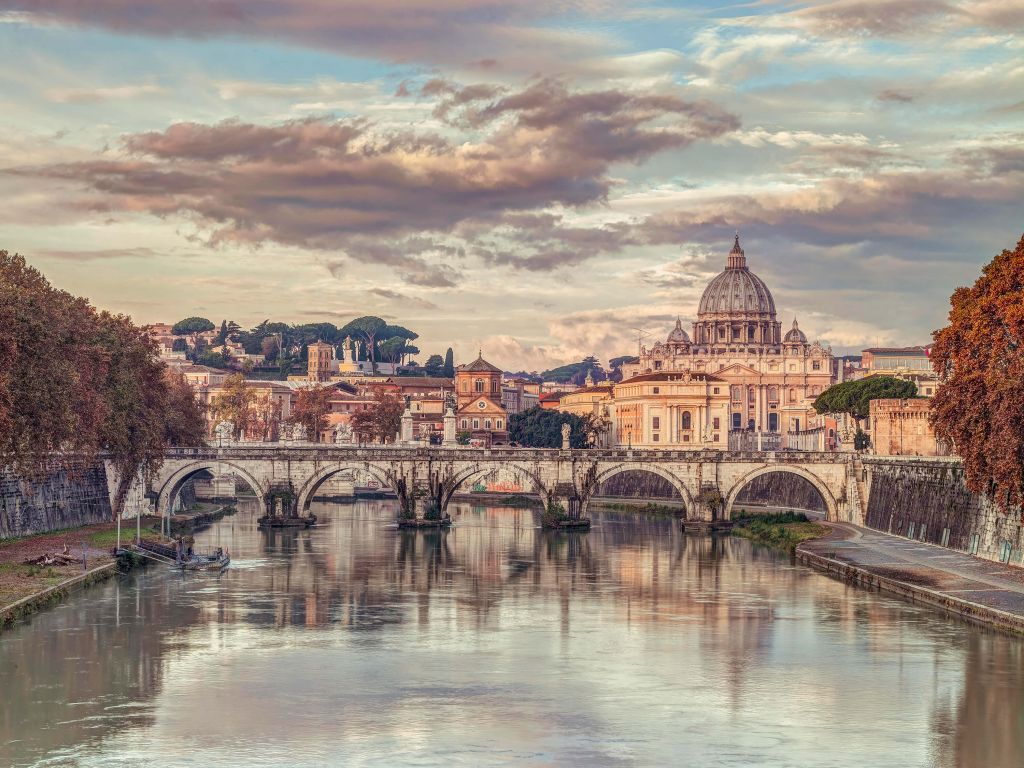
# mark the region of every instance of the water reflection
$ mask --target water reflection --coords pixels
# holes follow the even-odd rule
[[[202,546],[228,546],[235,562],[226,574],[172,574],[156,568],[91,590],[0,637],[0,765],[178,765],[193,759],[212,765],[436,764],[623,765],[1020,766],[1024,749],[1024,645],[898,601],[848,588],[738,539],[685,536],[670,521],[597,514],[595,529],[585,534],[543,534],[531,511],[457,504],[451,532],[398,532],[388,501],[323,506],[314,510],[323,524],[312,530],[259,532],[253,509],[245,509],[200,535]]]

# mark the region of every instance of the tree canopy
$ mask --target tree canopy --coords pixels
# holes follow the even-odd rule
[[[509,436],[511,441],[525,447],[546,448],[560,448],[562,444],[561,428],[563,424],[570,424],[570,447],[575,448],[586,448],[591,446],[591,439],[594,429],[591,418],[539,407],[535,407],[513,415],[509,419]]]
[[[327,417],[331,410],[330,399],[335,391],[335,387],[319,384],[314,384],[308,387],[298,390],[291,414],[290,420],[294,423],[304,424],[308,440],[318,442],[321,434],[327,427]]]
[[[381,443],[388,443],[394,441],[401,427],[401,417],[404,411],[404,403],[402,398],[396,393],[375,389],[374,394],[375,403],[368,409],[354,412],[352,419],[352,426],[355,433],[362,440],[377,441]]]
[[[931,405],[933,423],[938,436],[949,441],[963,460],[968,489],[989,495],[1003,508],[1024,505],[1024,387],[1024,240],[1022,236],[1014,250],[1004,250],[983,268],[981,275],[971,288],[960,287],[952,294],[949,325],[935,332],[930,358],[941,383]]]
[[[172,326],[172,333],[175,335],[193,335],[214,330],[216,327],[213,322],[206,318],[200,317],[190,317],[179,321]]]
[[[118,514],[130,482],[140,469],[156,469],[169,445],[201,445],[205,424],[201,410],[184,381],[169,375],[148,332],[138,327],[128,317],[98,311],[85,300],[53,288],[39,271],[27,266],[23,257],[0,250],[0,464],[11,466],[25,476],[38,476],[54,468],[93,460],[104,451],[119,471],[121,482],[115,492],[114,514]]]
[[[913,382],[889,376],[870,376],[865,378],[833,385],[820,394],[812,404],[817,414],[848,414],[856,420],[868,418],[871,400],[892,398],[905,399],[914,397],[917,393],[916,386]]]
[[[546,371],[541,374],[543,380],[561,383],[569,383],[579,386],[583,385],[589,372],[595,382],[601,382],[608,378],[600,362],[594,357],[590,356],[577,363],[573,363]]]

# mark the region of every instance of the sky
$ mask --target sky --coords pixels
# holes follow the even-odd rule
[[[606,360],[668,335],[678,315],[692,323],[703,287],[721,269],[738,230],[750,268],[769,284],[784,327],[796,316],[808,335],[845,354],[870,346],[921,344],[945,321],[951,291],[975,280],[982,265],[1021,238],[1024,222],[1024,0],[839,0],[831,2],[674,3],[639,0],[177,0],[0,0],[0,196],[0,248],[21,253],[56,285],[141,322],[172,322],[192,314],[251,326],[263,320],[341,323],[371,313],[418,331],[422,359],[453,345],[459,363],[483,355],[508,370],[541,370],[592,354]]]

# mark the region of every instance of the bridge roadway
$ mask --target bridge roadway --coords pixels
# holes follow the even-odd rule
[[[429,508],[444,510],[458,488],[489,479],[519,482],[526,492],[536,493],[544,502],[555,502],[585,515],[590,501],[604,482],[623,472],[641,470],[663,477],[678,491],[688,520],[727,520],[742,489],[758,476],[774,472],[791,473],[809,481],[823,497],[829,520],[863,523],[864,490],[858,489],[859,457],[846,453],[790,452],[743,452],[612,449],[561,450],[502,447],[488,449],[462,447],[353,446],[305,443],[240,443],[221,446],[169,450],[161,467],[149,479],[137,478],[129,497],[161,514],[167,514],[183,484],[203,471],[218,477],[231,474],[245,481],[269,509],[302,513],[308,506],[320,486],[335,474],[356,469],[395,491],[404,511],[420,515]]]

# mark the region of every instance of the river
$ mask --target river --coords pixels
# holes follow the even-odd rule
[[[394,528],[391,501],[315,505],[322,524],[307,531],[258,532],[251,505],[196,536],[198,547],[229,547],[234,563],[224,574],[176,574],[159,565],[98,585],[0,635],[0,765],[27,766],[506,766],[783,766],[1020,768],[1024,763],[1024,643],[883,595],[848,587],[738,538],[684,535],[672,521],[599,513],[589,534],[543,534],[529,510],[452,504],[457,526],[447,533],[405,533]]]

